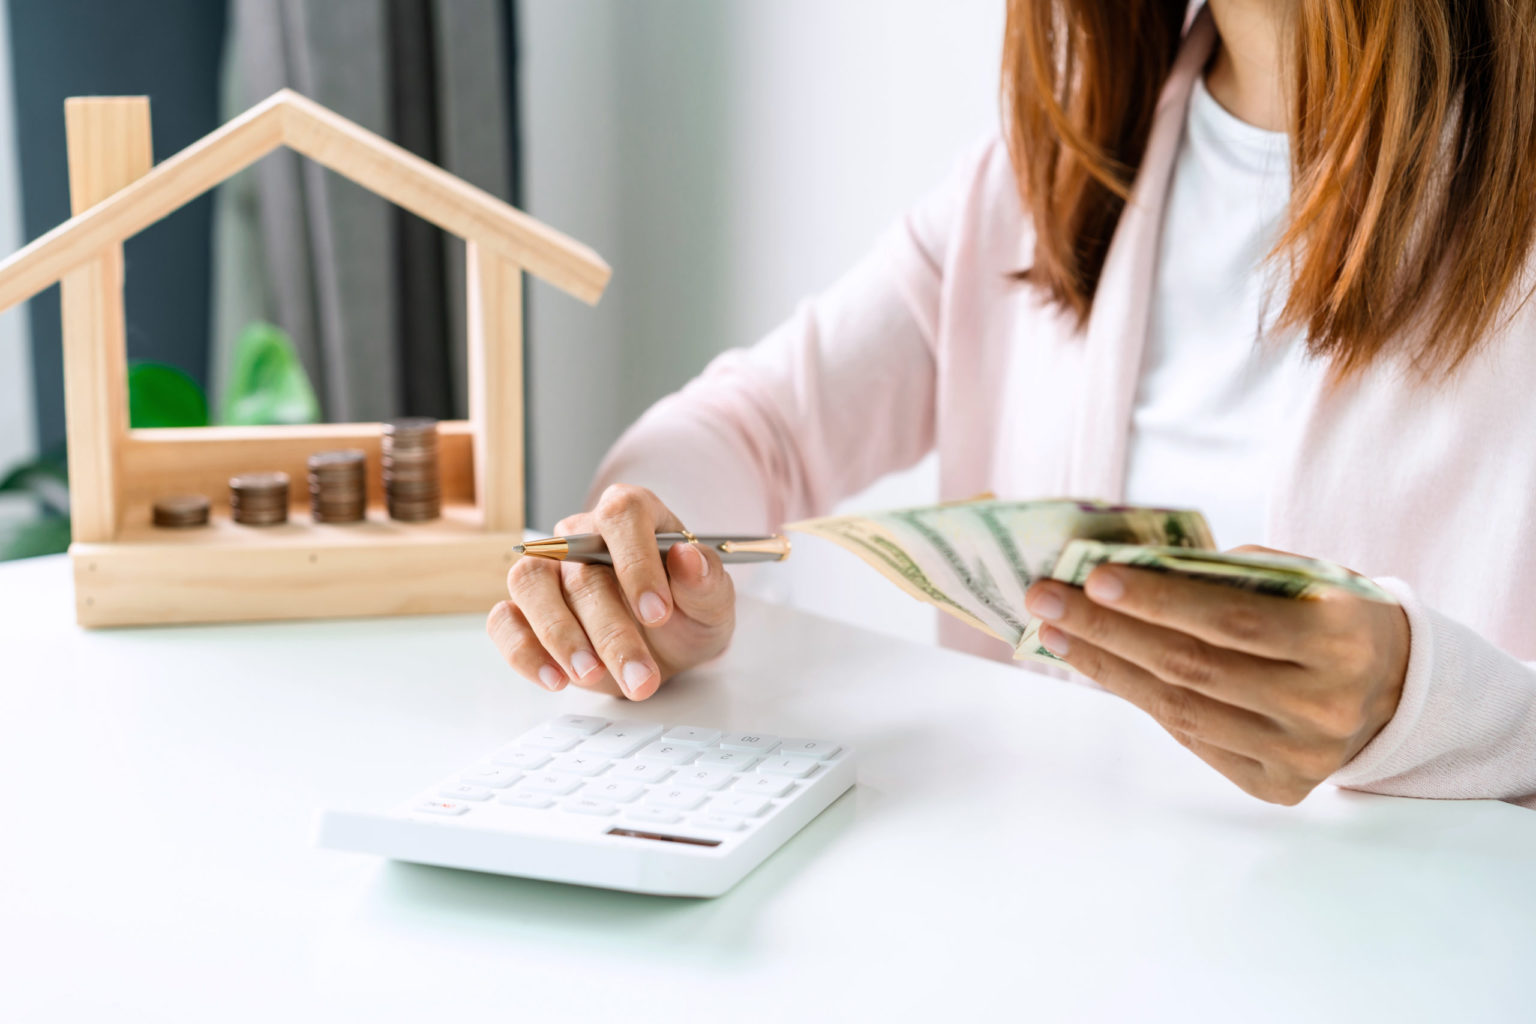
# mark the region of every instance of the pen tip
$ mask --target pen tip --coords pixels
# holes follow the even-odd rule
[[[526,546],[523,544],[514,545],[513,552],[518,555],[523,555],[526,550]]]

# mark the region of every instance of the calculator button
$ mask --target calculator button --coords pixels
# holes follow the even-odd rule
[[[760,797],[742,794],[731,794],[713,798],[707,808],[707,812],[736,815],[746,818],[751,818],[761,814],[772,806],[772,801]]]
[[[735,792],[769,798],[781,797],[794,790],[796,785],[793,779],[780,776],[754,774],[738,778],[733,788]]]
[[[573,733],[548,730],[541,727],[521,736],[518,741],[519,745],[555,752],[565,752],[582,741],[580,736]]]
[[[842,749],[836,744],[824,741],[805,739],[784,739],[775,753],[781,755],[791,755],[812,757],[821,760],[827,760],[835,756]]]
[[[723,766],[728,767],[735,771],[743,771],[751,767],[761,759],[756,755],[744,750],[712,749],[702,752],[693,764],[698,765]]]
[[[757,771],[760,773],[798,778],[803,778],[813,773],[819,767],[819,763],[810,757],[771,757],[758,766]]]
[[[735,773],[727,768],[716,766],[701,767],[689,766],[678,771],[671,781],[676,785],[705,790],[718,790],[735,778]]]
[[[677,744],[661,740],[652,743],[640,750],[636,757],[643,759],[664,761],[671,764],[682,764],[690,762],[698,753],[698,747]]]
[[[498,750],[491,758],[497,764],[514,766],[526,771],[536,770],[551,761],[551,755],[541,750],[526,748],[514,743]]]
[[[664,734],[663,739],[669,742],[697,746],[706,746],[714,743],[720,736],[719,730],[688,726],[674,726]]]
[[[625,813],[627,818],[634,821],[655,824],[671,824],[681,820],[682,815],[676,811],[662,807],[641,805],[626,809]]]
[[[564,802],[561,806],[564,810],[576,813],[599,816],[608,816],[617,812],[617,806],[609,801],[587,797],[578,797]]]
[[[646,801],[649,806],[680,810],[691,810],[703,803],[706,797],[704,792],[697,789],[666,788],[653,790]]]
[[[559,716],[546,724],[545,728],[555,731],[572,732],[583,736],[590,735],[599,731],[610,724],[607,719],[594,716],[568,714]]]
[[[732,733],[726,735],[721,739],[719,744],[722,748],[751,750],[763,755],[772,750],[779,742],[778,737],[756,733]]]
[[[539,773],[528,777],[521,784],[522,790],[557,795],[565,795],[572,792],[581,785],[581,779],[574,776],[550,773]]]
[[[427,799],[416,804],[412,809],[416,811],[447,816],[455,816],[465,814],[469,809],[468,804],[450,800],[438,799]]]
[[[727,832],[738,831],[744,828],[746,823],[742,818],[729,814],[709,812],[692,816],[687,824],[713,832]]]
[[[583,744],[582,751],[612,757],[627,756],[659,736],[662,730],[661,726],[644,722],[627,720],[612,723],[600,732],[587,739]]]
[[[515,791],[503,795],[498,799],[498,803],[505,805],[522,808],[540,810],[550,807],[553,803],[552,799],[540,793],[527,791]]]
[[[487,787],[465,783],[446,785],[439,790],[439,795],[456,800],[479,802],[487,801],[493,796],[492,790]]]
[[[514,769],[493,767],[469,769],[461,777],[461,781],[472,784],[490,787],[496,789],[504,789],[522,777],[522,773]]]
[[[599,799],[608,800],[618,803],[629,803],[645,792],[646,786],[636,783],[616,779],[605,781],[595,781],[586,784],[581,791],[581,796]]]
[[[658,782],[668,777],[673,766],[662,761],[654,761],[636,758],[616,762],[611,777],[624,779],[634,782]]]
[[[590,777],[599,774],[611,763],[607,760],[584,752],[575,752],[555,759],[547,766],[546,771]]]

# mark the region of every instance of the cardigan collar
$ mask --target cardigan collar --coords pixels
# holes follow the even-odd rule
[[[1184,42],[1161,93],[1142,164],[1108,251],[1085,334],[1084,368],[1089,384],[1076,411],[1069,475],[1070,494],[1117,501],[1123,498],[1129,428],[1147,335],[1166,197],[1193,88],[1213,52],[1217,37],[1214,21],[1204,6],[1193,14]]]

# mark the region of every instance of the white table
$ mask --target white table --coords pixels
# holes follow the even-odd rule
[[[1253,802],[1193,758],[1131,707],[1095,692],[937,649],[901,643],[768,604],[745,603],[732,653],[634,708],[578,691],[551,696],[511,677],[471,616],[84,632],[74,627],[64,559],[0,565],[0,763],[7,804],[0,844],[0,1021],[574,1021],[1201,1020],[1530,1020],[1536,1017],[1536,813],[1497,803],[1431,803],[1322,790],[1293,810]],[[713,901],[656,898],[398,864],[311,847],[312,814],[320,806],[387,807],[553,712],[622,714],[848,740],[861,750],[860,784],[729,894]]]

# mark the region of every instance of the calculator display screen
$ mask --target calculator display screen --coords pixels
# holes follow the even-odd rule
[[[660,841],[712,847],[721,845],[720,840],[713,840],[656,833],[620,828],[611,828],[606,834]]]

